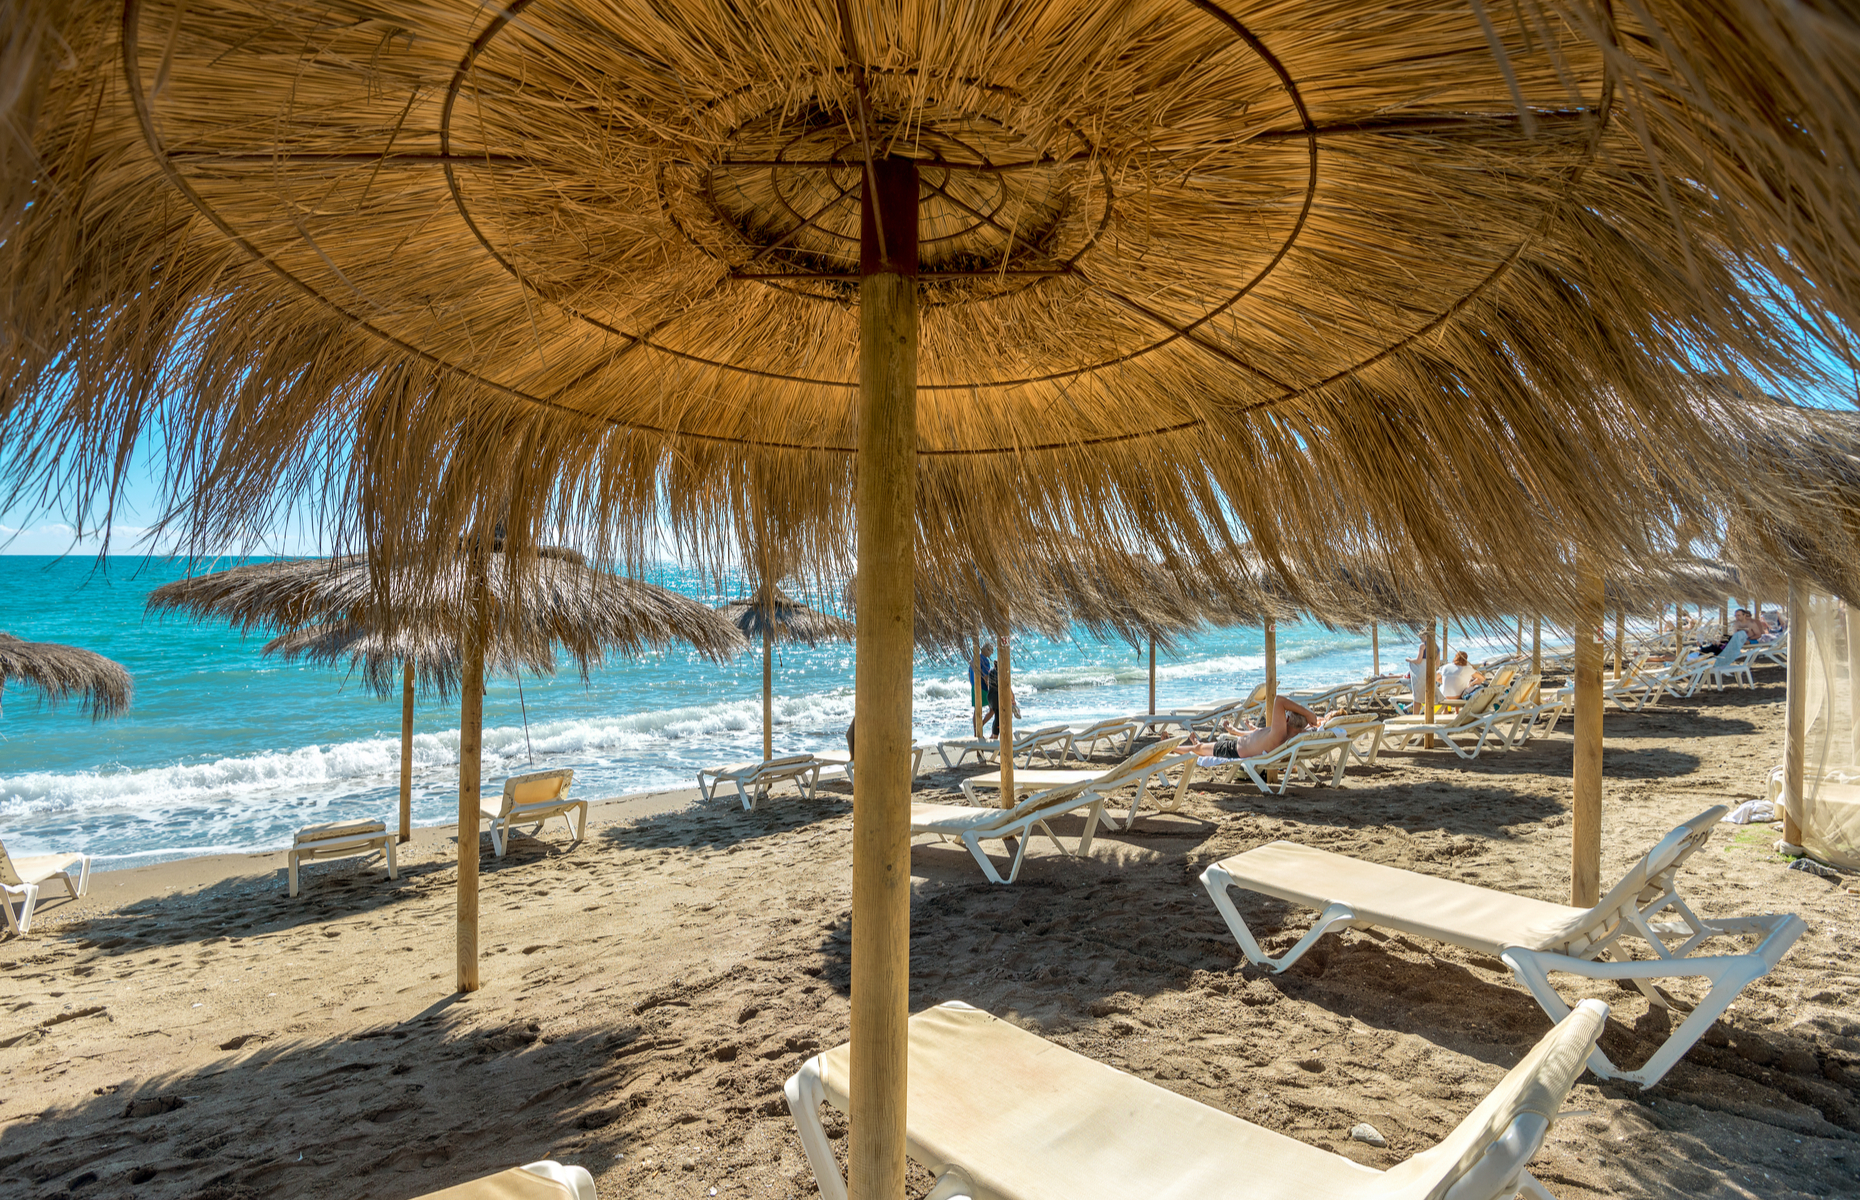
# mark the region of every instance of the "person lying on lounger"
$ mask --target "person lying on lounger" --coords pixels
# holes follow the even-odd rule
[[[1202,761],[1201,765],[1214,765],[1209,760],[1250,758],[1269,753],[1309,727],[1322,725],[1325,718],[1289,697],[1281,695],[1274,698],[1269,719],[1260,727],[1240,727],[1226,721],[1222,721],[1222,734],[1205,743],[1192,739],[1180,746],[1180,752],[1196,754]]]

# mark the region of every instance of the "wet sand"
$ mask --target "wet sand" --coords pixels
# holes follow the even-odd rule
[[[400,1199],[544,1156],[589,1167],[604,1197],[814,1196],[779,1088],[803,1058],[847,1036],[850,795],[839,783],[810,803],[782,793],[754,813],[680,792],[596,807],[585,843],[570,848],[559,823],[498,861],[483,837],[483,991],[453,995],[453,831],[420,830],[390,884],[378,858],[311,864],[301,898],[286,898],[281,856],[221,856],[100,875],[84,902],[45,905],[32,935],[0,941],[0,1174],[8,1195],[236,1199],[264,1196]],[[1145,816],[1130,833],[1102,834],[1083,862],[1035,845],[1015,886],[987,885],[961,848],[920,840],[913,854],[913,1008],[960,998],[1101,1060],[1279,1131],[1382,1168],[1449,1131],[1548,1025],[1499,961],[1418,939],[1355,930],[1331,937],[1282,977],[1247,966],[1195,877],[1207,863],[1278,837],[1553,900],[1567,898],[1569,725],[1523,750],[1464,763],[1443,752],[1390,755],[1334,788],[1296,789],[1285,798],[1196,790],[1181,815]],[[1704,916],[1795,911],[1810,930],[1656,1089],[1585,1079],[1532,1169],[1559,1198],[1860,1195],[1860,894],[1783,865],[1768,827],[1725,828],[1682,874],[1682,891]],[[1709,805],[1751,798],[1780,754],[1782,673],[1770,670],[1756,687],[1607,716],[1604,877],[1609,882],[1666,830]],[[1661,1037],[1662,1016],[1634,991],[1565,980],[1566,996],[1599,995],[1614,1007],[1604,1049],[1637,1064]],[[1253,896],[1241,908],[1272,949],[1290,945],[1309,916]],[[942,772],[918,781],[925,800],[954,792],[962,773]],[[1387,1137],[1383,1150],[1348,1138],[1360,1121]]]

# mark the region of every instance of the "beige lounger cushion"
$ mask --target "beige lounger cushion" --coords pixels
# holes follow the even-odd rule
[[[975,1200],[1034,1197],[1093,1197],[1099,1200],[1208,1200],[1212,1197],[1242,1197],[1246,1200],[1349,1200],[1372,1197],[1439,1198],[1520,1113],[1533,1112],[1553,1119],[1581,1070],[1604,1018],[1596,1009],[1580,1009],[1543,1039],[1442,1143],[1383,1173],[1250,1123],[1057,1046],[977,1010],[940,1005],[909,1018],[907,1153],[935,1174],[955,1164],[975,1182]],[[843,1045],[819,1057],[828,1102],[844,1111],[848,1106],[849,1047]]]
[[[800,754],[768,760],[757,760],[732,764],[712,772],[720,778],[731,778],[741,775],[747,775],[760,770],[791,766],[813,761],[813,754]]]
[[[907,1154],[936,1173],[955,1163],[976,1182],[975,1200],[1032,1196],[1200,1200],[1231,1195],[1253,1200],[1343,1200],[1378,1182],[1379,1173],[1084,1058],[977,1010],[936,1007],[909,1019]],[[830,1103],[844,1111],[848,1106],[848,1046],[821,1055],[823,1083]]]
[[[577,1200],[574,1191],[562,1183],[513,1167],[503,1172],[422,1196],[415,1200]]]
[[[573,782],[573,770],[555,770],[513,777],[506,781],[504,797],[504,814],[514,809],[558,800]]]
[[[340,838],[368,836],[385,832],[385,824],[379,820],[352,820],[341,822],[332,822],[303,828],[295,835],[294,843],[299,845],[309,842],[332,840]]]
[[[9,858],[20,883],[36,884],[72,868],[82,867],[84,856],[64,854]]]
[[[1525,897],[1370,862],[1280,840],[1221,862],[1237,886],[1320,910],[1332,901],[1347,904],[1358,916],[1381,926],[1474,948],[1496,956],[1512,944],[1544,950],[1560,939],[1570,924],[1587,918],[1592,911]]]

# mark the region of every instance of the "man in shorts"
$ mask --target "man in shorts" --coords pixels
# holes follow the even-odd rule
[[[1274,697],[1267,721],[1260,727],[1241,728],[1223,720],[1221,735],[1206,743],[1192,739],[1181,746],[1182,752],[1196,753],[1202,766],[1215,766],[1226,760],[1255,757],[1269,753],[1309,727],[1322,725],[1324,717],[1284,695]]]

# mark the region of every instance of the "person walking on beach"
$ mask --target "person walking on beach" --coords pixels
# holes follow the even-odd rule
[[[970,667],[969,678],[972,690],[980,688],[983,709],[982,724],[986,727],[992,718],[995,727],[988,736],[999,737],[998,688],[998,671],[992,660],[995,647],[990,641],[980,647],[977,664],[980,670],[979,680],[974,666]]]
[[[1262,726],[1244,728],[1222,721],[1222,734],[1209,743],[1192,738],[1181,746],[1181,752],[1195,753],[1201,766],[1214,766],[1225,760],[1256,757],[1276,749],[1292,737],[1314,726],[1321,727],[1325,718],[1289,697],[1275,695],[1268,720]]]

